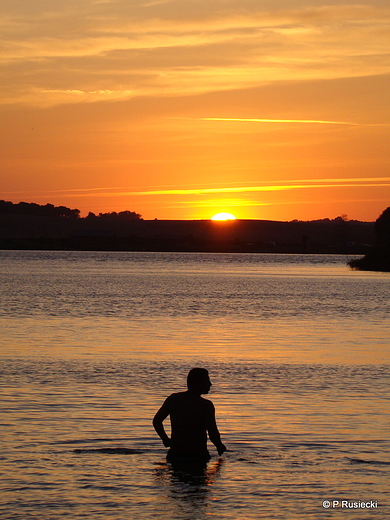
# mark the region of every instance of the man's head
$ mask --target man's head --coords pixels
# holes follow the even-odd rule
[[[207,394],[212,386],[207,370],[203,368],[192,368],[188,374],[187,379],[187,384],[188,390],[200,394]]]

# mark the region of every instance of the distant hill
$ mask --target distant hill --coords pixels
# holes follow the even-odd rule
[[[364,255],[375,240],[374,223],[348,221],[340,217],[330,220],[279,222],[280,221],[250,220],[213,221],[209,220],[143,220],[139,214],[131,215],[122,216],[107,215],[84,217],[59,215],[53,216],[6,213],[0,214],[0,249],[88,250],[143,251],[234,252],[254,253],[259,252],[292,253],[335,253],[353,255]]]

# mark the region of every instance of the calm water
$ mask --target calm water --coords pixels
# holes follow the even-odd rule
[[[0,517],[7,520],[91,519],[122,520],[161,518],[165,520],[246,519],[389,518],[389,412],[390,274],[348,271],[345,257],[333,256],[62,252],[0,252],[1,335],[0,342],[2,426]],[[165,462],[165,450],[151,427],[151,418],[167,395],[184,387],[187,370],[196,364],[209,368],[213,386],[210,397],[216,405],[218,425],[229,451],[220,458],[215,453],[205,473],[197,476],[175,471]],[[322,506],[324,500],[332,501],[329,509]]]

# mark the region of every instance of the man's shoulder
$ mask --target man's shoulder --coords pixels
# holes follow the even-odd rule
[[[175,410],[182,409],[188,406],[190,401],[189,397],[187,392],[178,392],[172,394],[166,399],[166,403],[169,407],[171,410]]]
[[[174,393],[169,396],[168,396],[167,400],[176,401],[174,400],[179,400],[185,398],[186,394],[186,392],[177,392],[175,393]]]
[[[167,399],[167,401],[174,402],[182,401],[193,402],[195,401],[208,408],[214,408],[213,402],[201,396],[195,396],[187,391],[181,391],[183,392],[179,392],[171,394]]]
[[[201,399],[205,407],[213,409],[214,407],[214,405],[212,401],[208,399],[201,397]]]

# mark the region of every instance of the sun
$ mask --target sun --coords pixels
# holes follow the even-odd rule
[[[236,217],[230,213],[222,212],[217,214],[216,214],[210,219],[212,220],[219,221],[232,220],[236,220]]]

